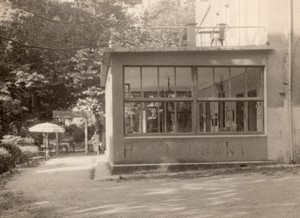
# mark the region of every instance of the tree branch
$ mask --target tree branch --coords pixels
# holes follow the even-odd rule
[[[0,35],[0,39],[1,38],[5,40],[10,41],[19,45],[23,47],[25,47],[34,49],[49,50],[56,51],[60,51],[77,50],[90,48],[94,48],[96,47],[88,46],[71,47],[67,48],[57,48],[42,46],[31,45],[27,45],[27,44],[19,42],[10,38]]]
[[[43,15],[39,14],[35,12],[33,12],[22,7],[10,4],[6,2],[3,1],[5,0],[1,0],[3,4],[4,4],[13,8],[14,8],[25,11],[25,12],[35,15],[35,16],[50,22],[62,24],[67,25],[89,25],[90,27],[90,24],[81,22],[82,23],[72,22],[67,22],[58,20],[54,20]]]

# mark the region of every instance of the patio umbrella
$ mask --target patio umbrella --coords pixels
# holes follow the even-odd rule
[[[48,122],[44,123],[38,124],[29,128],[29,131],[32,132],[40,132],[46,134],[44,135],[46,139],[45,138],[46,146],[45,144],[46,152],[46,159],[48,156],[48,151],[49,153],[48,146],[48,133],[61,133],[65,132],[65,129],[62,127],[58,125],[51,123]]]
[[[29,128],[29,131],[32,132],[37,132],[50,133],[61,132],[61,133],[65,132],[65,129],[62,127],[58,125],[51,123],[48,122],[44,123],[38,124]]]

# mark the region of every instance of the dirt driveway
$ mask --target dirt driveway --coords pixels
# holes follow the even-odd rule
[[[142,178],[117,179],[111,180],[94,180],[94,167],[100,156],[76,156],[53,159],[36,168],[28,168],[13,177],[6,185],[6,192],[21,197],[19,201],[14,206],[3,209],[0,213],[0,217],[92,217],[227,217],[299,217],[300,211],[300,168],[278,169],[267,169],[256,171],[247,170],[239,173],[227,173],[219,175],[203,177],[196,173],[179,175],[146,177]]]

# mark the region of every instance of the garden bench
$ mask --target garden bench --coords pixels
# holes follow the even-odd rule
[[[36,157],[32,157],[28,159],[28,166],[31,166],[29,165],[34,164],[34,166],[37,166],[41,160],[42,160],[46,157],[42,156],[34,156]]]

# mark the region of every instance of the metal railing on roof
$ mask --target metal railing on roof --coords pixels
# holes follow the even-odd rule
[[[133,28],[128,31],[122,35],[116,36],[113,37],[113,45],[123,47],[182,47],[187,46],[187,27],[170,26],[156,27],[150,26],[152,27],[139,27]]]
[[[137,27],[133,28],[122,35],[114,36],[112,47],[147,47],[151,48],[170,47],[190,47],[213,46],[236,46],[259,45],[265,45],[267,42],[267,28],[262,26],[230,26],[226,25],[223,29],[218,26],[197,27],[194,25],[189,25],[187,26],[163,26],[157,27],[153,26],[149,27]]]
[[[217,26],[196,27],[196,46],[236,46],[265,45],[268,41],[267,28],[263,26],[232,26],[224,25],[226,26],[215,25]]]

